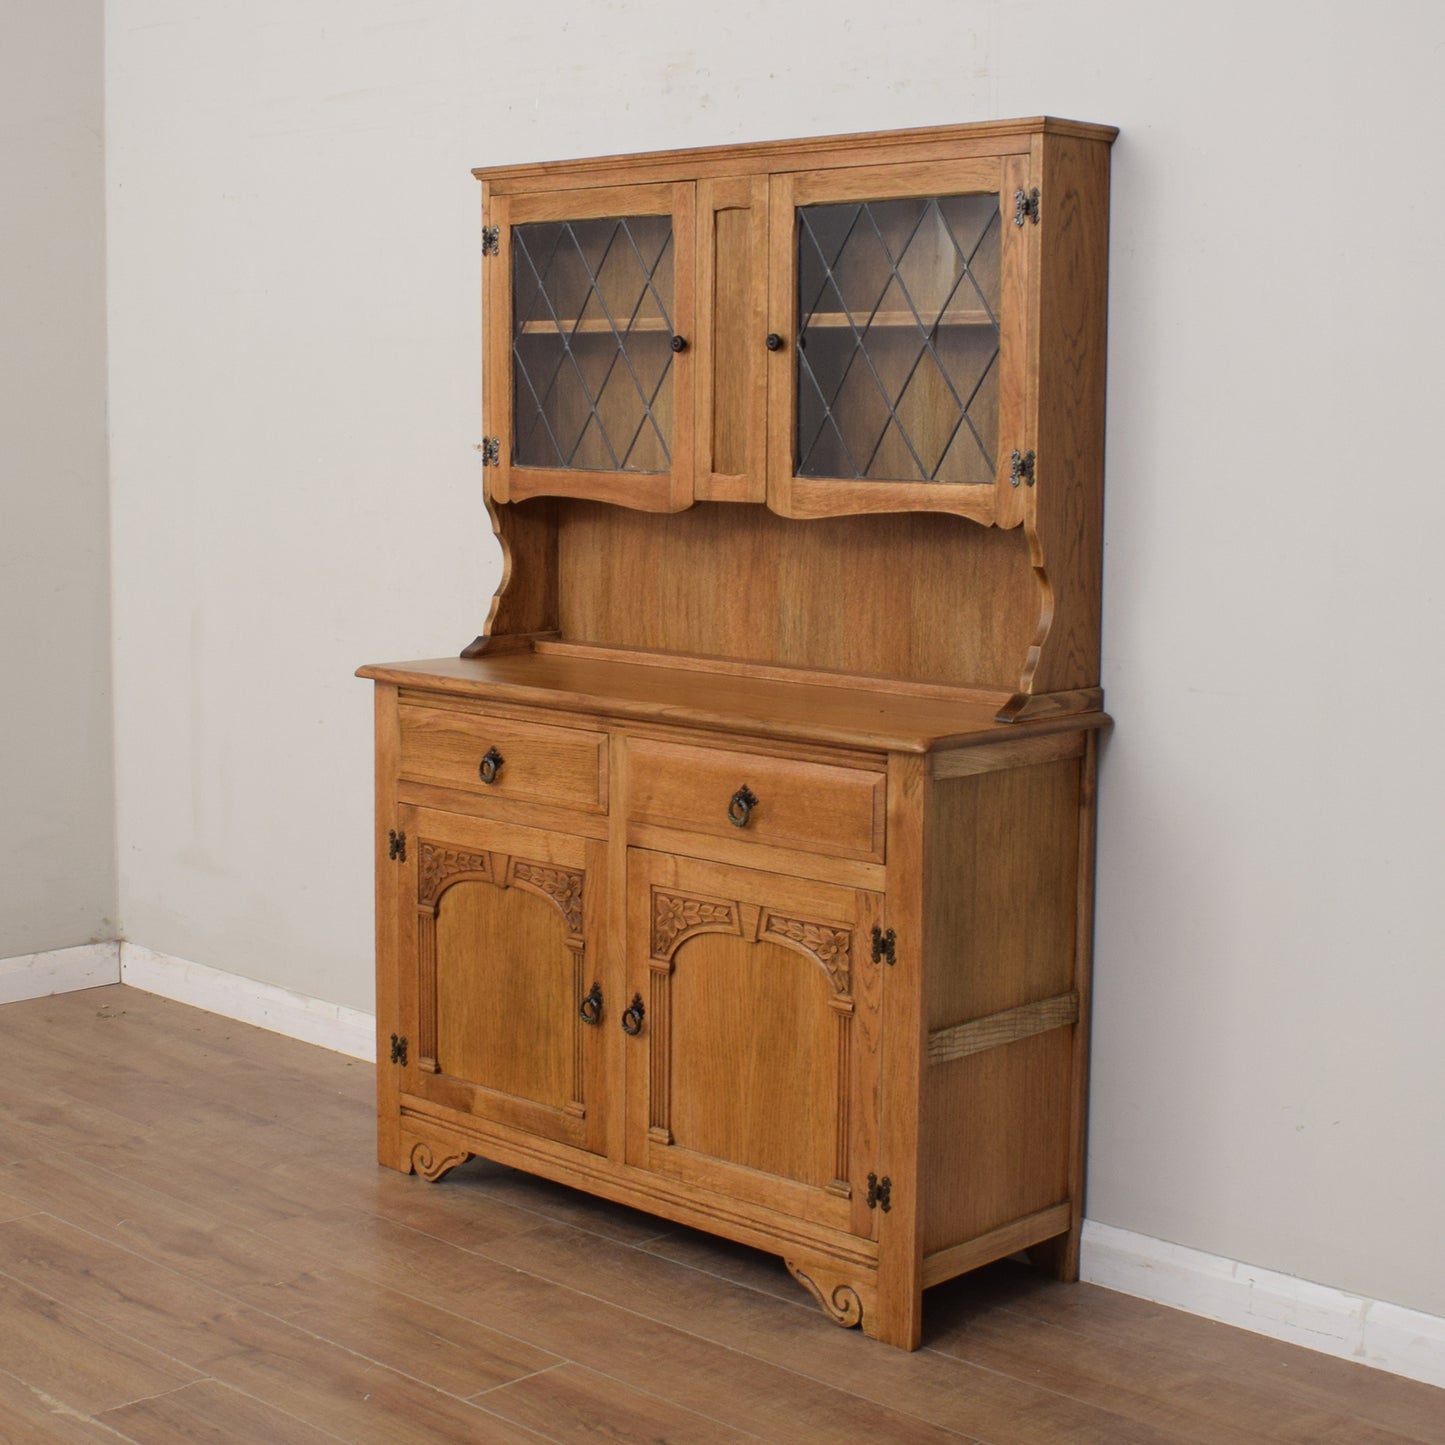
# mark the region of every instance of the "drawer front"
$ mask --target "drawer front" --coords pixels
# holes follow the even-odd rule
[[[565,806],[595,813],[606,813],[606,735],[598,731],[568,728],[403,703],[400,707],[400,776],[404,780],[461,790],[477,795],[512,801]]]
[[[747,838],[777,846],[877,862],[884,861],[885,779],[884,773],[726,749],[705,748],[633,738],[628,743],[628,818],[635,822],[731,838]]]

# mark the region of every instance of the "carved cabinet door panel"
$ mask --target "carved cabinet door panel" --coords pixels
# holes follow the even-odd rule
[[[592,946],[592,913],[601,900],[602,845],[578,838],[416,808],[403,808],[407,855],[400,867],[399,952],[406,1051],[403,1093],[431,1106],[599,1152],[604,1148],[601,1024],[611,1000],[605,1000],[601,963]]]
[[[879,1084],[879,1044],[884,980],[870,953],[871,930],[883,917],[878,894],[741,868],[635,850],[629,853],[628,964],[622,1024],[626,1040],[627,1162],[818,1224],[868,1236],[875,1232],[877,1215],[867,1207],[865,1178],[876,1157]]]

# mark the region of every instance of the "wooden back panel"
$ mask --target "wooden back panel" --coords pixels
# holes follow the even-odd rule
[[[913,513],[791,521],[760,507],[705,502],[671,515],[650,514],[588,502],[559,503],[557,553],[560,636],[569,641],[910,680],[1013,691],[1039,615],[1027,543],[1021,531],[998,531],[947,515]]]

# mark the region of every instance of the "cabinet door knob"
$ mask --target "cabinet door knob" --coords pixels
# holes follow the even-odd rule
[[[630,1036],[637,1036],[641,1031],[645,1013],[645,1007],[640,993],[635,993],[632,1001],[624,1011],[621,1017],[621,1026],[623,1031]]]
[[[498,750],[493,746],[488,749],[479,766],[479,777],[484,784],[491,785],[497,782],[499,772],[503,765],[505,760]]]
[[[670,342],[671,349],[675,353],[680,353],[687,349],[688,343],[686,339],[679,335],[673,335]]]
[[[769,351],[775,352],[781,350],[784,345],[783,337],[779,334],[774,332],[767,335],[766,340],[766,346]]]
[[[729,803],[727,811],[728,820],[736,827],[743,828],[747,826],[753,809],[757,807],[759,801],[745,784],[734,794]]]
[[[590,1025],[597,1025],[600,1021],[603,998],[600,982],[594,981],[589,992],[582,1001],[579,1007],[579,1015],[584,1022]]]

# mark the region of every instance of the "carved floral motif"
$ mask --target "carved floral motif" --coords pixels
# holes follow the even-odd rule
[[[737,920],[734,904],[714,902],[683,895],[674,895],[655,891],[653,897],[652,955],[660,959],[667,958],[679,937],[686,932],[701,928],[735,929]]]
[[[530,885],[548,897],[563,914],[569,933],[580,936],[583,929],[583,902],[584,876],[582,872],[522,861],[513,864],[511,875],[512,882]]]
[[[418,901],[424,904],[434,904],[450,880],[461,874],[467,874],[491,881],[491,865],[489,856],[484,853],[471,853],[439,847],[427,842],[422,842],[419,866]]]
[[[814,957],[828,973],[836,993],[848,994],[851,986],[851,967],[850,952],[852,935],[850,930],[834,928],[823,924],[768,914],[762,934],[786,939]]]

